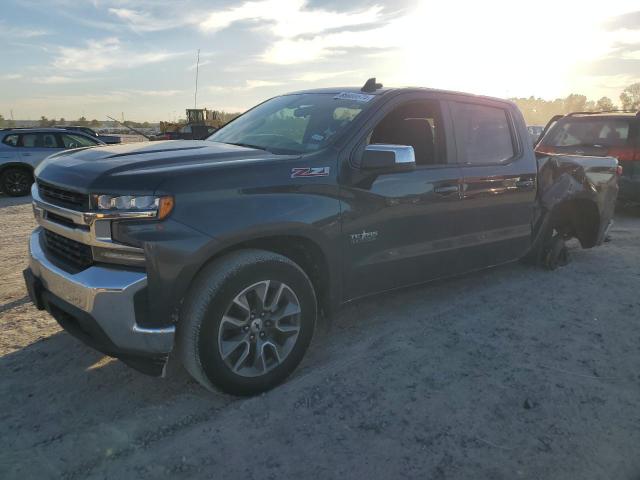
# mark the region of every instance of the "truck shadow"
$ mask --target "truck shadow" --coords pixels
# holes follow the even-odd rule
[[[170,377],[162,379],[145,376],[87,347],[65,332],[61,331],[0,358],[0,470],[3,478],[26,478],[22,472],[38,473],[39,478],[61,478],[70,466],[63,460],[72,454],[74,466],[90,469],[107,455],[124,455],[143,444],[156,441],[173,432],[180,431],[208,418],[237,400],[228,396],[209,392],[190,379],[184,371],[172,367]]]
[[[4,194],[0,192],[0,208],[15,206],[31,203],[31,196],[29,195],[21,197],[11,197]]]
[[[66,332],[61,331],[21,349],[0,357],[0,404],[4,405],[0,412],[0,437],[8,439],[15,435],[16,431],[31,431],[37,434],[29,436],[35,443],[44,442],[59,435],[74,434],[74,429],[94,424],[99,425],[109,424],[136,410],[144,419],[143,411],[161,407],[169,420],[171,416],[171,405],[178,403],[187,403],[191,413],[217,406],[227,405],[235,399],[221,394],[212,394],[190,379],[184,370],[173,365],[169,370],[169,377],[164,379],[149,377],[132,370],[117,360],[106,357],[84,345]]]

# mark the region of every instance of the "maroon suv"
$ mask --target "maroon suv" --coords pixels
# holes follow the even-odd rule
[[[578,112],[552,118],[535,148],[537,152],[545,154],[557,154],[603,156],[612,156],[618,159],[623,169],[622,175],[619,180],[619,200],[627,203],[632,202],[640,202],[640,112],[614,111],[610,112]]]

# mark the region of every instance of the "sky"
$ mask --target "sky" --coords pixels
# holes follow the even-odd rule
[[[358,86],[373,75],[386,86],[419,86],[448,89],[502,97],[533,96],[551,99],[579,92],[595,100],[606,95],[616,101],[624,86],[640,81],[640,3],[636,0],[482,0],[253,0],[249,1],[185,0],[3,0],[0,12],[0,113],[6,118],[31,119],[40,117],[74,119],[83,116],[105,121],[107,115],[139,121],[175,120],[194,105],[196,53],[200,48],[197,106],[232,112],[244,110],[268,98],[288,91],[331,86]]]

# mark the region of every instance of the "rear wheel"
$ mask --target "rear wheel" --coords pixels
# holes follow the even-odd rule
[[[33,182],[33,176],[30,171],[25,168],[15,167],[11,167],[4,170],[0,176],[0,185],[3,192],[10,196],[22,196],[27,195],[30,191],[31,186]]]
[[[569,252],[563,236],[558,232],[554,230],[554,232],[551,238],[545,248],[542,259],[542,265],[549,270],[554,270],[560,266],[566,266],[569,262]]]
[[[310,280],[301,268],[286,257],[271,252],[256,250],[245,250],[230,254],[206,267],[199,275],[185,301],[178,328],[178,345],[183,363],[191,375],[207,388],[217,387],[229,393],[240,395],[253,395],[269,389],[280,383],[297,367],[309,345],[313,334],[317,314],[315,293]]]

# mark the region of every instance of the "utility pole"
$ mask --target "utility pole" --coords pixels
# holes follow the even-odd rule
[[[194,109],[197,108],[197,99],[198,85],[199,65],[199,59],[200,49],[198,49],[197,52],[196,74],[195,86],[194,101]]]

